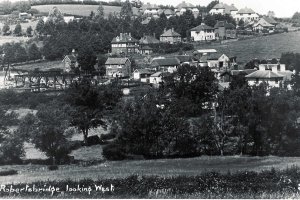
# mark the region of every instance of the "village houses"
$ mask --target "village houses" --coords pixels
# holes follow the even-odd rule
[[[131,63],[129,59],[130,58],[113,58],[109,57],[106,62],[105,64],[106,72],[106,76],[111,78],[114,77],[129,77],[131,74]]]
[[[246,7],[247,8],[243,8],[238,11],[233,17],[238,23],[241,20],[245,21],[243,22],[257,21],[259,18],[258,14],[251,9]]]
[[[114,38],[113,39],[111,42],[111,50],[112,54],[125,54],[125,55],[138,53],[139,51],[139,41],[131,36],[131,33],[120,33],[120,35]]]
[[[181,42],[182,41],[181,36],[180,34],[174,31],[174,28],[167,30],[165,29],[163,33],[160,37],[160,42],[168,43],[172,44]]]
[[[232,39],[237,38],[237,36],[236,27],[232,24],[225,21],[217,21],[217,22],[214,27],[215,37],[217,40]]]
[[[175,11],[176,15],[181,16],[179,15],[183,15],[187,10],[190,10],[193,14],[195,18],[199,16],[199,11],[197,7],[190,3],[183,1],[181,3],[176,6]]]
[[[203,23],[200,23],[202,24],[196,27],[191,29],[191,37],[193,40],[194,41],[208,41],[215,40],[215,37],[214,28],[211,27]]]
[[[68,55],[66,55],[62,61],[64,66],[64,72],[70,72],[79,67],[79,65],[77,61],[77,55],[75,49],[73,49],[72,52],[72,54]]]
[[[238,9],[233,5],[235,4],[228,5],[224,3],[219,3],[217,4],[208,12],[212,15],[216,14],[220,14],[224,15],[227,14],[233,16],[235,16],[238,11]]]

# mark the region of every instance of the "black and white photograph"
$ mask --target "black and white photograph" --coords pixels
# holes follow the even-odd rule
[[[292,0],[74,0],[0,0],[0,199],[300,199],[300,1]]]

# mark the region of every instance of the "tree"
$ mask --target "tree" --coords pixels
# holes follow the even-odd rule
[[[21,158],[24,154],[24,150],[23,145],[24,141],[20,138],[16,132],[12,132],[8,130],[8,126],[12,126],[17,124],[18,122],[16,113],[12,112],[8,113],[4,108],[0,108],[0,163],[3,164],[17,164],[21,162]]]
[[[33,30],[31,26],[29,26],[26,30],[27,37],[28,35],[29,37],[32,36],[32,32]]]
[[[89,129],[98,127],[99,126],[106,128],[106,124],[103,118],[103,111],[105,107],[104,103],[105,99],[100,94],[96,87],[92,85],[89,79],[84,79],[76,83],[72,84],[67,92],[66,101],[74,108],[70,113],[71,118],[70,125],[77,127],[78,130],[81,131],[84,137],[84,143],[87,144],[87,140],[89,132]]]
[[[41,35],[42,34],[43,34],[45,24],[44,23],[43,19],[40,19],[37,24],[36,27],[36,32]]]
[[[83,47],[79,49],[77,60],[79,64],[80,69],[84,71],[91,72],[95,70],[94,65],[95,67],[96,61],[96,57],[95,53],[91,47],[84,47],[83,45]]]
[[[120,13],[121,18],[124,19],[129,19],[129,22],[133,14],[131,3],[127,0],[122,4],[122,5]]]
[[[209,12],[213,7],[219,3],[219,0],[216,0],[211,2],[207,5],[206,9],[207,7],[207,12]]]
[[[29,60],[35,60],[33,61],[40,59],[41,57],[41,53],[39,49],[35,43],[33,43],[29,46],[28,51],[28,56]]]
[[[105,63],[107,59],[107,57],[105,55],[101,54],[97,56],[98,71],[99,71],[101,76],[104,76],[106,73]]]
[[[5,23],[2,29],[3,35],[9,35],[10,33],[10,28],[8,24],[6,23]]]
[[[14,33],[15,35],[20,36],[21,36],[22,32],[22,28],[20,24],[19,23],[15,26]]]
[[[101,2],[100,2],[98,7],[97,10],[97,17],[101,18],[102,20],[104,17],[104,9]]]
[[[244,28],[244,24],[245,24],[243,19],[241,19],[240,21],[239,19],[238,25],[239,27]]]
[[[69,153],[69,149],[67,143],[67,137],[65,131],[68,127],[69,123],[67,113],[65,109],[57,106],[57,102],[53,102],[49,105],[42,105],[38,107],[38,111],[36,115],[30,114],[27,115],[21,124],[22,124],[20,132],[22,132],[27,135],[29,135],[29,141],[33,143],[35,147],[44,152],[45,152],[47,156],[53,160],[53,164],[57,164],[57,162],[64,158]],[[30,126],[28,122],[28,121],[30,121]],[[29,127],[25,125],[29,125]]]
[[[27,60],[28,58],[26,50],[20,43],[18,43],[14,45],[15,55],[15,59],[13,59],[17,62],[23,62]]]

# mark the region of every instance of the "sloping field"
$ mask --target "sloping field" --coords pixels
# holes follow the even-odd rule
[[[276,169],[285,169],[294,165],[300,166],[300,158],[292,157],[241,157],[237,156],[223,157],[214,156],[216,157],[202,156],[204,157],[181,159],[142,160],[136,161],[109,161],[99,164],[90,166],[68,165],[59,166],[59,170],[55,171],[49,171],[45,165],[27,165],[1,166],[0,170],[13,169],[17,170],[18,174],[16,175],[0,177],[1,184],[18,183],[30,183],[38,181],[57,180],[64,180],[69,179],[73,180],[92,179],[94,180],[112,178],[120,178],[132,175],[141,175],[145,176],[154,175],[165,177],[182,175],[195,176],[205,172],[216,171],[222,173],[234,172],[247,170],[248,171],[256,171],[269,170],[273,167]]]
[[[57,7],[62,13],[70,15],[87,16],[89,16],[92,10],[95,14],[97,11],[98,5],[73,5],[65,4],[67,5],[61,4],[63,5],[58,4],[60,5],[44,5],[32,6],[31,8],[37,9],[38,10],[43,13],[48,13],[53,7]],[[110,13],[114,14],[115,13],[119,13],[121,9],[121,7],[115,6],[103,6],[104,10],[104,13],[107,17]]]

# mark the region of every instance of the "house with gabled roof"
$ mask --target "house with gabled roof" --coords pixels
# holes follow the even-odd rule
[[[106,72],[106,76],[111,77],[129,77],[131,74],[131,63],[129,59],[130,58],[115,58],[109,57],[106,62],[105,64]]]
[[[214,28],[211,27],[203,23],[200,23],[202,24],[198,26],[193,28],[190,30],[191,34],[191,37],[193,41],[210,41],[215,40],[215,37]]]
[[[233,16],[236,21],[239,22],[241,20],[243,20],[245,22],[253,21],[257,21],[259,18],[258,14],[250,8],[246,8],[248,7],[244,8],[243,8],[238,11],[235,15],[236,16]]]
[[[135,71],[134,69],[133,75],[133,79],[136,80],[140,80],[142,82],[149,82],[149,76],[150,78],[151,74],[154,74],[148,69],[136,69]]]
[[[177,71],[177,69],[180,64],[180,60],[178,58],[174,57],[159,57],[157,58],[153,58],[153,59],[150,65],[151,65],[151,67],[156,69],[156,71],[160,71],[172,73],[176,71]]]
[[[199,11],[197,7],[190,3],[183,1],[182,2],[178,4],[175,8],[175,11],[177,15],[181,15],[185,13],[188,10],[192,11],[192,14],[193,12],[195,18],[199,15]]]
[[[216,39],[222,40],[225,39],[233,39],[237,37],[237,33],[236,28],[233,24],[229,23],[226,21],[217,21],[217,22],[214,27],[214,30]]]
[[[126,55],[131,54],[138,53],[139,44],[139,40],[136,39],[131,36],[131,33],[120,33],[120,35],[114,38],[113,39],[111,42],[111,49],[112,54],[124,54]]]
[[[79,67],[79,65],[77,59],[77,55],[74,49],[72,50],[72,54],[68,55],[66,55],[62,61],[64,65],[64,72],[70,72],[74,70]]]
[[[162,35],[160,35],[160,41],[166,43],[174,44],[175,43],[180,43],[182,41],[181,36],[180,34],[173,30],[175,29],[174,28],[167,30],[165,29]]]
[[[264,82],[269,84],[270,87],[281,87],[283,80],[284,76],[274,72],[270,70],[258,70],[254,72],[246,76],[245,76],[250,86],[258,85]]]
[[[275,27],[276,26],[272,24],[267,21],[263,18],[262,17],[259,21],[253,24],[253,30],[257,31],[258,32],[265,32],[263,31],[270,32],[274,32]]]
[[[155,4],[145,3],[147,4],[142,5],[140,9],[141,12],[145,15],[151,16],[152,15],[157,15],[158,13],[159,8],[160,10],[159,6],[158,6]]]
[[[168,19],[176,14],[175,13],[173,10],[169,9],[166,9],[162,12],[165,14],[167,18]]]
[[[234,16],[238,11],[238,9],[233,5],[235,4],[228,5],[224,3],[219,3],[217,4],[208,12],[212,15],[216,14],[220,14],[224,15],[226,14]]]

